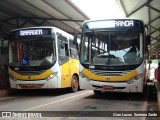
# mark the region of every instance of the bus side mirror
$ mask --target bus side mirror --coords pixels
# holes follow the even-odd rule
[[[146,39],[147,45],[150,45],[151,41],[151,37],[148,35],[147,34]]]
[[[76,45],[77,43],[77,33],[74,33],[73,44]]]

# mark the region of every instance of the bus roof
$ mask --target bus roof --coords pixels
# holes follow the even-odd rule
[[[82,24],[86,23],[87,22],[102,21],[107,21],[120,20],[137,20],[143,22],[145,22],[143,20],[139,19],[127,18],[119,18],[117,19],[99,19],[89,20],[85,20]]]

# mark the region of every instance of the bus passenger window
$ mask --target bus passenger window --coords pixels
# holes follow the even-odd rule
[[[79,59],[78,55],[78,51],[76,49],[70,48],[70,54],[71,58],[75,59]]]
[[[69,52],[68,45],[69,44],[65,43],[65,56],[69,57]]]
[[[136,46],[132,46],[128,52],[124,55],[124,59],[126,63],[131,64],[135,64],[139,61],[141,61],[137,59],[139,59],[139,52],[137,47]],[[137,60],[138,60],[138,61],[137,62]]]
[[[60,35],[58,37],[58,52],[59,56],[58,54],[59,58],[59,61],[60,65],[61,65],[68,61],[69,59],[69,51],[68,42],[67,38],[64,37]]]
[[[59,56],[68,56],[69,57],[68,44],[66,43],[60,42],[59,45]]]

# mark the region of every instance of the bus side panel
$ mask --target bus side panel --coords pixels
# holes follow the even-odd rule
[[[64,88],[72,86],[71,85],[71,68],[72,64],[71,66],[71,60],[69,60],[69,61],[61,65],[61,77],[62,75],[61,80],[61,88]]]
[[[61,82],[61,86],[62,88],[71,87],[71,82],[73,74],[75,74],[79,75],[79,60],[75,59],[70,59],[69,61],[61,66],[61,71],[62,75],[61,73],[62,77]]]
[[[71,59],[71,65],[72,63],[71,68],[71,76],[74,74],[78,74],[79,76],[79,60],[75,59]]]

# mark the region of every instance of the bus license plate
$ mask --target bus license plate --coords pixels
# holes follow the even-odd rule
[[[106,90],[111,90],[115,88],[112,86],[107,85],[103,85],[103,89]]]

